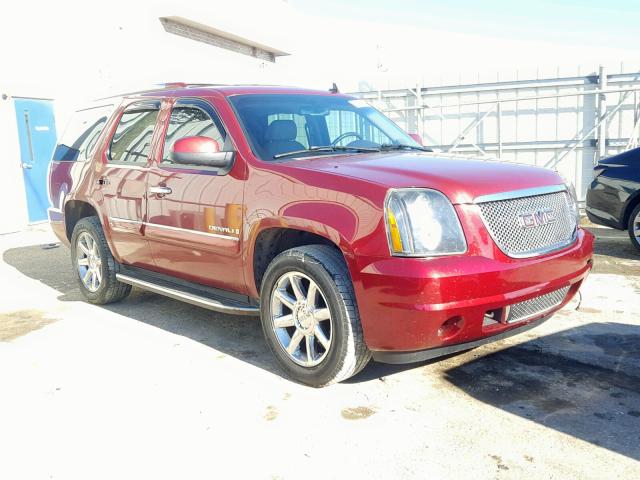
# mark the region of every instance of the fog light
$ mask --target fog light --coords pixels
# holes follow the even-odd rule
[[[458,333],[462,328],[464,322],[462,317],[458,316],[449,319],[443,323],[440,327],[437,332],[438,336],[443,339],[447,339],[452,337]]]

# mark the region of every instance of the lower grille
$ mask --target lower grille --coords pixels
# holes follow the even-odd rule
[[[526,320],[551,310],[559,305],[563,302],[567,295],[570,287],[565,287],[546,294],[521,302],[511,305],[508,312],[507,319],[507,323],[512,323]]]

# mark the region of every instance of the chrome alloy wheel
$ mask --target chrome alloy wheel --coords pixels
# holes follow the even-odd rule
[[[82,232],[78,237],[76,244],[76,264],[79,276],[85,288],[92,293],[96,292],[99,288],[102,281],[102,260],[95,240],[88,232]]]
[[[633,221],[633,234],[637,242],[640,243],[640,210],[636,215]]]
[[[330,350],[332,338],[333,326],[331,314],[325,296],[316,283],[307,276],[299,272],[288,272],[279,278],[271,294],[271,324],[279,343],[282,348],[296,364],[306,367],[316,366],[324,360]]]

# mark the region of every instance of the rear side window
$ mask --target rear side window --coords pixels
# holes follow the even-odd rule
[[[150,154],[152,139],[159,111],[159,104],[154,103],[152,104],[135,104],[127,108],[122,115],[115,132],[111,140],[109,152],[109,162],[132,164],[146,164]]]
[[[62,136],[59,143],[56,148],[53,157],[53,161],[87,161],[93,153],[103,130],[114,109],[114,105],[103,105],[77,111],[73,116]]]

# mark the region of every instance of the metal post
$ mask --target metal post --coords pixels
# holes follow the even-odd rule
[[[607,98],[605,93],[599,94],[598,109],[598,118],[596,121],[600,123],[598,129],[596,163],[606,156],[607,121],[604,121],[607,111]],[[607,87],[607,80],[606,69],[604,66],[600,66],[599,71],[599,84],[598,86],[599,90],[605,90]]]
[[[565,158],[579,147],[591,135],[603,124],[605,124],[610,117],[620,110],[629,95],[632,91],[629,91],[621,98],[619,102],[612,110],[605,114],[602,118],[597,120],[596,124],[585,134],[581,136],[577,136],[574,141],[574,145],[559,158],[556,160],[551,160],[544,166],[548,168],[554,168]],[[565,148],[565,149],[569,147],[569,143]]]
[[[498,158],[502,161],[503,152],[502,137],[501,133],[502,115],[502,110],[501,103],[497,101],[497,129],[498,151]]]
[[[417,104],[420,108],[418,112],[418,120],[420,123],[419,127],[418,132],[423,139],[424,137],[424,122],[425,112],[423,99],[422,92],[422,87],[420,83],[416,83],[416,96]]]
[[[637,92],[634,92],[634,122],[631,133],[628,140],[625,150],[633,149],[637,147],[638,143],[638,131],[640,124],[640,109],[638,103],[638,97]]]

